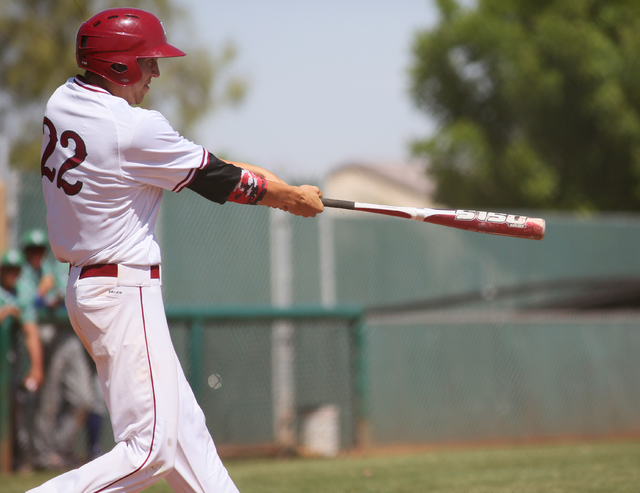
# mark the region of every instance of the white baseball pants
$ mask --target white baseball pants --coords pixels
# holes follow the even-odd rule
[[[81,268],[72,267],[67,291],[66,304],[73,327],[96,363],[99,378],[110,414],[116,445],[111,451],[77,469],[65,473],[32,490],[31,493],[57,493],[140,492],[163,477],[177,493],[238,493],[221,461],[205,422],[205,418],[185,377],[171,341],[161,293],[160,279],[151,279],[150,268],[118,266],[117,277],[80,277]]]

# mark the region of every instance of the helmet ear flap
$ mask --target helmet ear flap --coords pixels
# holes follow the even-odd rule
[[[112,79],[117,80],[120,85],[127,85],[135,83],[142,78],[142,72],[139,66],[137,59],[133,58],[124,63],[118,62],[110,63],[109,69],[112,73]]]
[[[142,71],[138,63],[138,59],[133,57],[127,57],[127,59],[111,64],[110,68],[116,80],[118,80],[120,85],[129,85],[138,82],[142,77]],[[119,72],[121,71],[123,67],[125,71]]]

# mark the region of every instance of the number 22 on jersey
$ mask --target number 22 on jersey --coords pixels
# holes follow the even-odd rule
[[[53,153],[58,143],[57,131],[53,123],[45,116],[43,126],[43,132],[45,126],[49,131],[49,141],[42,155],[41,162],[41,175],[53,183],[55,181],[58,188],[63,190],[66,194],[71,196],[79,193],[83,187],[83,183],[79,180],[72,184],[65,180],[63,176],[66,172],[79,166],[86,159],[87,155],[86,145],[83,140],[76,132],[68,130],[63,132],[59,139],[60,145],[64,148],[68,148],[71,140],[75,145],[75,150],[73,156],[65,160],[58,170],[56,180],[56,169],[45,166]]]

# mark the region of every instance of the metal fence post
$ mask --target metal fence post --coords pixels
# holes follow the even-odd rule
[[[294,376],[295,356],[294,340],[295,334],[295,329],[292,323],[286,320],[274,320],[272,328],[272,375],[274,430],[276,441],[284,453],[294,449],[296,444],[295,423],[296,418],[295,399],[295,380]],[[291,306],[292,300],[293,279],[291,225],[288,215],[278,210],[272,210],[270,215],[271,221],[271,236],[270,249],[271,257],[272,301],[273,305],[279,308],[286,308]]]
[[[354,393],[354,403],[353,407],[355,428],[355,445],[359,448],[365,448],[370,445],[370,434],[368,418],[369,409],[367,404],[368,380],[368,372],[366,362],[365,335],[365,329],[364,318],[361,314],[351,322],[349,329],[350,330],[352,370],[351,371]]]

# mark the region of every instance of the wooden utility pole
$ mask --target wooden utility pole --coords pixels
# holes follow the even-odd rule
[[[9,225],[7,214],[7,192],[5,184],[0,176],[0,255],[8,249]]]

